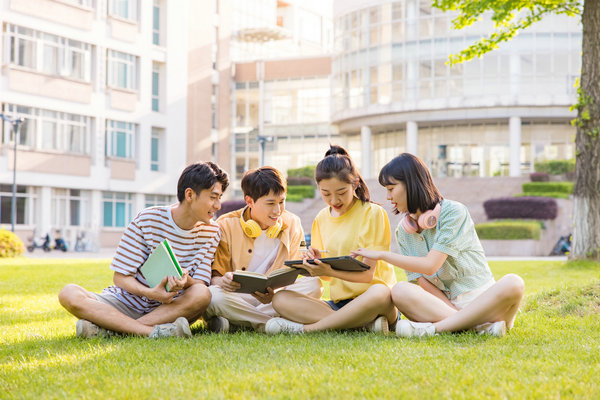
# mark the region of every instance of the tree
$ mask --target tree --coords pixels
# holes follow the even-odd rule
[[[433,0],[433,6],[444,11],[454,10],[460,14],[451,22],[456,30],[472,25],[485,14],[490,13],[492,20],[495,24],[494,32],[458,53],[450,56],[450,64],[460,63],[482,55],[497,48],[500,43],[508,41],[514,37],[516,33],[525,29],[550,14],[562,14],[580,18],[583,26],[581,76],[578,89],[578,102],[571,108],[577,111],[577,117],[572,122],[577,131],[575,140],[576,158],[573,217],[574,225],[571,258],[588,258],[600,260],[600,67],[600,0],[559,1],[555,0],[530,1],[516,0]]]

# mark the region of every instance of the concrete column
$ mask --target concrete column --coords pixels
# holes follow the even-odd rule
[[[38,216],[39,226],[38,224],[39,231],[37,232],[38,236],[43,236],[48,232],[53,239],[53,232],[51,232],[52,226],[52,214],[57,211],[52,209],[52,188],[48,186],[44,186],[40,188],[40,205],[39,209],[43,211]],[[59,228],[58,226],[53,228]]]
[[[361,159],[362,163],[361,168],[361,174],[364,179],[371,179],[371,154],[372,150],[371,129],[369,126],[361,126]]]
[[[406,124],[406,152],[410,153],[416,156],[418,152],[418,126],[416,122],[412,121],[408,121]]]
[[[509,176],[513,177],[517,177],[521,176],[521,162],[520,158],[521,140],[521,117],[510,117],[509,121],[510,141],[510,163]]]

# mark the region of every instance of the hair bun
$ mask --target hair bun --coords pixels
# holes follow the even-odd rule
[[[342,147],[337,145],[330,145],[330,149],[325,153],[325,157],[332,155],[336,155],[336,154],[344,156],[348,156],[348,152]]]

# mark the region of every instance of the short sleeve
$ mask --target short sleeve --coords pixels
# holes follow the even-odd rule
[[[290,232],[289,259],[297,260],[301,258],[300,250],[300,246],[304,238],[304,234],[300,220],[297,216],[294,216],[294,224],[293,231]]]
[[[214,253],[214,260],[212,264],[212,271],[216,272],[222,276],[227,272],[231,271],[231,255],[230,248],[229,244],[227,240],[228,233],[226,230],[226,222],[222,220],[218,220],[217,223],[219,224],[221,236],[218,244],[216,249]]]
[[[309,245],[313,248],[320,249],[324,249],[323,239],[322,239],[319,221],[319,215],[317,215],[317,216],[313,221],[312,227],[311,230],[311,245]]]
[[[465,227],[469,220],[469,216],[465,206],[448,203],[450,207],[442,207],[436,233],[434,239],[434,243],[432,248],[453,257],[457,256],[463,246],[464,242],[463,232]]]
[[[377,251],[389,251],[391,242],[391,231],[388,217],[385,211],[379,206],[372,204],[369,210],[361,224],[358,243],[358,247],[366,248]]]
[[[140,226],[139,227],[140,213],[127,227],[121,238],[115,254],[110,265],[110,269],[123,275],[132,276],[136,275],[138,268],[142,266],[153,250],[146,242]]]

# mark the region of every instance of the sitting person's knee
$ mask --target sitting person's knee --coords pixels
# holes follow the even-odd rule
[[[190,300],[187,302],[195,307],[193,308],[202,309],[207,307],[211,300],[212,295],[208,288],[202,284],[195,284],[185,289],[186,297]]]
[[[523,279],[519,276],[515,274],[509,274],[502,278],[505,282],[505,287],[504,292],[507,298],[521,298],[524,292],[525,286]]]
[[[413,283],[402,281],[395,284],[391,291],[391,295],[392,299],[395,304],[404,304],[412,302],[414,290],[418,289]]]
[[[58,297],[60,304],[67,309],[71,309],[77,306],[80,302],[79,298],[81,293],[80,287],[74,284],[68,284],[59,292]]]

